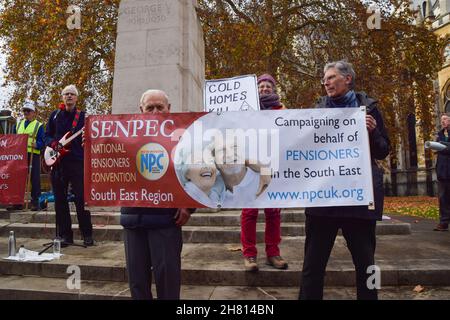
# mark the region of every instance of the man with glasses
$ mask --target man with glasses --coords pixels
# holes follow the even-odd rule
[[[26,102],[22,109],[24,119],[17,123],[17,124],[13,129],[13,133],[22,134],[28,134],[28,144],[27,148],[29,169],[29,175],[31,179],[31,211],[39,211],[39,198],[41,193],[40,174],[40,158],[41,150],[44,145],[44,130],[41,122],[36,120],[36,108],[33,102]],[[9,210],[19,210],[23,209],[23,205],[15,205],[6,209]],[[30,183],[29,179],[26,183]]]
[[[382,160],[389,154],[390,144],[380,111],[378,110],[377,101],[371,98],[363,92],[355,92],[355,73],[351,64],[345,61],[337,61],[326,65],[324,69],[324,78],[322,82],[327,94],[318,101],[316,108],[356,108],[362,106],[367,107],[366,124],[369,136],[375,205],[375,209],[365,206],[329,207],[307,208],[305,212],[306,216],[305,227],[305,253],[299,299],[318,300],[323,298],[324,279],[326,266],[339,229],[342,229],[342,233],[352,257],[356,273],[357,298],[367,300],[377,300],[377,288],[368,288],[367,279],[372,275],[368,270],[375,265],[376,229],[376,220],[382,220],[384,194],[382,169],[378,167],[376,160]]]
[[[55,204],[57,235],[61,241],[61,246],[64,247],[73,244],[73,234],[71,222],[69,203],[67,198],[69,182],[75,197],[75,203],[79,227],[84,240],[84,245],[91,247],[94,243],[92,236],[92,226],[90,212],[84,209],[84,197],[83,193],[84,187],[83,181],[84,175],[84,154],[81,135],[70,143],[70,152],[63,157],[52,167],[51,176],[52,187],[55,198]],[[63,104],[51,114],[46,128],[45,137],[45,141],[46,145],[54,149],[59,148],[59,141],[67,132],[76,133],[84,127],[85,113],[77,106],[78,96],[78,89],[73,85],[69,85],[63,89],[62,94]]]

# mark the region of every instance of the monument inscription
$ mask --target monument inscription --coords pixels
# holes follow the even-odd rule
[[[119,9],[119,19],[118,32],[138,30],[144,28],[166,27],[170,26],[171,17],[177,13],[174,7],[173,1],[150,1],[137,0],[133,1],[130,1]],[[146,1],[149,4],[145,4]]]

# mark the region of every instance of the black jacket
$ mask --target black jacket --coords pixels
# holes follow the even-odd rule
[[[56,110],[52,112],[49,118],[46,128],[44,140],[45,145],[48,146],[54,141],[58,141],[68,132],[73,129],[72,128],[73,121],[76,113],[77,107],[72,112],[68,112],[64,110]],[[80,135],[70,143],[70,152],[62,158],[62,161],[83,161],[84,154],[82,145],[82,139],[81,135]],[[85,112],[81,110],[79,119],[77,124],[73,132],[77,132],[83,128],[85,121]]]
[[[321,216],[359,218],[373,220],[381,220],[382,216],[384,201],[383,170],[376,164],[375,160],[382,160],[386,158],[390,151],[390,142],[384,124],[382,116],[377,107],[377,101],[371,98],[365,92],[357,92],[356,94],[359,105],[367,107],[367,114],[373,116],[377,123],[375,130],[369,134],[371,157],[375,206],[375,210],[371,210],[366,206],[351,206],[307,208],[306,214]],[[327,97],[321,97],[315,107],[318,108],[327,108]]]
[[[436,172],[438,181],[446,182],[450,182],[450,147],[446,148],[448,149],[438,152],[436,166]],[[444,129],[442,129],[438,134],[437,142],[445,142],[446,144],[450,143],[445,137],[444,133]]]

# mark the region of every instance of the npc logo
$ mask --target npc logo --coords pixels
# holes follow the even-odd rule
[[[159,144],[155,143],[150,143],[145,145],[137,152],[136,159],[137,170],[145,179],[153,181],[158,180],[166,173],[169,166],[169,156],[167,151],[164,147]]]

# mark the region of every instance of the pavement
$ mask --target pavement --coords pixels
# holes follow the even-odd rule
[[[207,242],[185,242],[182,253],[182,298],[198,300],[245,300],[296,299],[298,295],[303,261],[304,235],[283,236],[281,247],[282,256],[289,262],[289,270],[277,270],[264,264],[264,244],[258,243],[260,272],[250,273],[244,271],[240,242],[211,241]],[[12,262],[0,259],[0,299],[130,299],[127,281],[123,243],[118,240],[110,240],[101,237],[102,233],[95,233],[96,246],[87,248],[71,247],[61,249],[64,256],[57,260],[43,263]],[[421,218],[389,215],[397,225],[405,224],[409,225],[409,233],[378,234],[377,239],[376,261],[381,270],[381,282],[380,299],[394,300],[425,299],[450,299],[450,233],[431,231],[437,222]],[[338,236],[327,267],[325,299],[355,299],[353,263],[343,238]],[[40,250],[48,237],[39,237],[39,229],[34,228],[34,237],[18,237],[17,244],[32,250]],[[79,266],[81,273],[81,289],[71,289],[67,288],[67,269],[71,266]],[[4,224],[0,229],[0,257],[5,257],[7,249],[7,241],[6,232],[10,224]],[[286,223],[297,223],[296,227],[300,227],[302,223],[301,213],[293,213]],[[10,214],[0,210],[0,219],[6,220],[11,218]],[[213,221],[216,213],[205,213],[205,221]],[[194,223],[198,227],[208,223],[198,221]],[[232,217],[229,217],[229,224],[234,224]],[[214,225],[208,230],[214,230]]]

